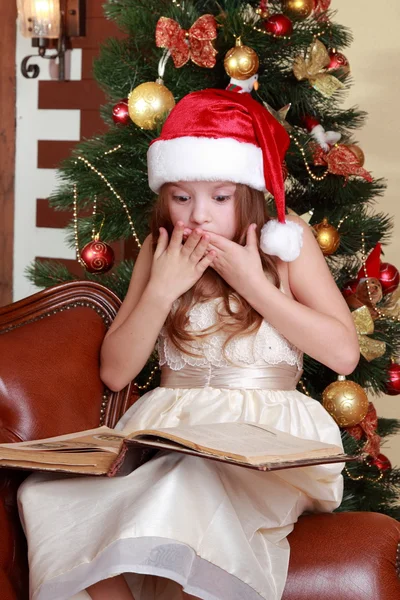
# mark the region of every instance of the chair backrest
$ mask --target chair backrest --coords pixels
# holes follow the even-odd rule
[[[130,384],[118,393],[110,391],[102,382],[99,375],[99,359],[101,344],[106,332],[117,312],[121,302],[117,296],[104,286],[93,282],[73,281],[51,287],[13,304],[0,308],[0,442],[22,441],[43,438],[96,427],[102,424],[112,427],[137,397],[134,385]]]

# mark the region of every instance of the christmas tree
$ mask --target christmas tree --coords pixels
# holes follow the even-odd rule
[[[108,39],[94,65],[95,77],[110,101],[100,110],[109,128],[105,134],[80,143],[60,170],[61,184],[49,201],[56,210],[74,210],[74,218],[68,229],[67,243],[76,250],[84,278],[102,283],[123,299],[127,291],[135,256],[114,265],[111,242],[134,239],[138,249],[149,231],[149,218],[155,199],[147,184],[146,152],[150,141],[158,136],[164,118],[175,102],[191,91],[213,87],[251,93],[285,126],[292,140],[283,168],[286,179],[286,202],[289,210],[303,217],[311,225],[333,275],[351,309],[360,339],[361,359],[355,372],[343,382],[335,373],[306,355],[299,390],[323,402],[342,428],[346,452],[363,454],[363,461],[348,464],[345,470],[345,496],[340,510],[373,510],[400,518],[396,501],[400,486],[400,470],[392,467],[381,451],[382,440],[400,430],[397,420],[377,418],[373,403],[367,400],[380,393],[400,394],[400,357],[398,292],[399,274],[395,266],[382,261],[380,245],[389,243],[393,225],[391,217],[371,208],[385,189],[385,182],[372,176],[364,167],[364,154],[354,139],[354,132],[363,125],[366,114],[357,108],[341,109],[344,95],[351,83],[350,67],[344,52],[353,39],[349,30],[336,22],[331,0],[219,0],[109,0],[104,7],[105,14],[127,34],[123,39]],[[28,276],[40,288],[77,278],[57,261],[37,262],[29,267]],[[158,384],[157,358],[154,354],[138,378],[139,389],[148,389]],[[275,208],[271,197],[265,197],[272,215]],[[92,211],[91,217],[81,217],[82,211]]]

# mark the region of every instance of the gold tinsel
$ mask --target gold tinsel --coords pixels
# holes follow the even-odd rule
[[[359,341],[360,351],[364,358],[369,362],[384,355],[386,351],[386,344],[384,342],[367,337],[374,332],[374,322],[367,306],[363,306],[352,312],[352,316],[354,321]]]
[[[294,59],[293,70],[295,77],[299,80],[308,80],[313,87],[326,97],[332,96],[337,90],[345,87],[342,82],[325,71],[330,62],[330,57],[326,47],[321,41],[315,39],[308,50],[306,58],[299,56]]]

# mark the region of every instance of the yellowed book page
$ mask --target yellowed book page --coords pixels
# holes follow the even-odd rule
[[[337,446],[295,437],[267,426],[243,422],[241,423],[222,423],[171,428],[160,428],[156,430],[144,430],[131,433],[129,437],[140,441],[140,436],[153,436],[171,440],[196,450],[209,452],[219,456],[223,455],[237,459],[244,460],[252,464],[258,463],[262,461],[267,462],[300,458],[307,458],[342,454],[343,450]]]
[[[81,474],[106,474],[115,459],[115,455],[105,454],[96,455],[96,461],[90,460],[90,457],[83,462],[79,460],[76,462],[52,460],[53,454],[48,454],[45,461],[38,461],[36,454],[31,461],[30,456],[23,460],[12,457],[8,459],[0,459],[0,467],[13,468],[17,468],[25,470],[57,471],[57,472]]]
[[[26,452],[39,455],[46,454],[50,452],[61,454],[93,452],[104,452],[118,454],[123,440],[125,436],[105,426],[99,428],[48,438],[38,440],[15,443],[0,444],[0,459],[12,456],[22,455]]]

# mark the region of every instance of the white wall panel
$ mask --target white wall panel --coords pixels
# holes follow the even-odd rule
[[[39,290],[28,281],[24,273],[27,266],[38,256],[53,258],[74,258],[74,252],[65,245],[65,235],[63,229],[36,228],[36,198],[46,198],[57,186],[56,169],[37,169],[37,149],[39,140],[53,140],[78,141],[80,137],[80,110],[38,110],[38,89],[40,80],[51,80],[57,76],[57,69],[53,61],[34,57],[30,62],[40,65],[40,76],[35,79],[25,79],[20,72],[20,64],[24,57],[35,52],[29,39],[23,38],[18,32],[16,55],[17,79],[16,155],[14,251],[13,300],[19,300]],[[82,50],[78,49],[68,53],[66,72],[70,74],[70,79],[79,80],[81,76]]]

